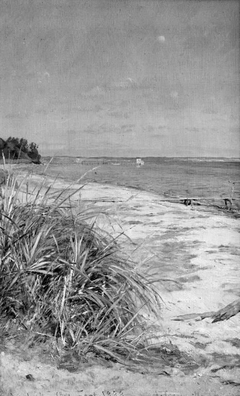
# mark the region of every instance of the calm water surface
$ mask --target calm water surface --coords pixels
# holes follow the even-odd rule
[[[198,160],[155,158],[145,158],[143,166],[137,168],[135,159],[114,158],[110,159],[91,159],[87,160],[83,163],[76,163],[76,158],[66,157],[59,157],[54,159],[47,169],[47,173],[52,176],[59,176],[74,182],[87,172],[83,180],[88,181],[131,187],[155,193],[169,197],[183,196],[221,199],[222,196],[230,196],[233,186],[234,190],[235,205],[240,205],[240,161],[214,160]]]

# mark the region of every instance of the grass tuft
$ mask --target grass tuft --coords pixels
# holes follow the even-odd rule
[[[98,229],[94,221],[96,210],[82,207],[76,211],[70,199],[71,194],[54,193],[51,186],[46,188],[43,183],[33,189],[29,175],[19,181],[14,173],[9,172],[5,186],[2,190],[0,224],[0,313],[6,320],[8,331],[13,323],[15,327],[24,329],[31,334],[55,337],[60,340],[64,347],[76,351],[82,355],[91,353],[122,362],[130,360],[137,362],[142,350],[146,353],[144,342],[146,338],[146,325],[141,313],[143,308],[154,314],[159,308],[158,296],[151,283],[136,270],[136,265],[122,254],[115,240]]]

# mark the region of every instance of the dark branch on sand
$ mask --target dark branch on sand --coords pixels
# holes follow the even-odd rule
[[[213,319],[212,323],[214,323],[220,321],[227,320],[232,317],[236,315],[240,312],[240,298],[229,304],[223,308],[217,311],[209,311],[201,313],[195,313],[183,315],[177,316],[179,317],[174,318],[174,320],[179,321],[181,321],[193,319],[198,320],[202,320],[209,317]]]

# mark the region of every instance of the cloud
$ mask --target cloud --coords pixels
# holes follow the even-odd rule
[[[116,111],[111,111],[109,112],[109,116],[119,119],[126,119],[130,118],[130,112],[128,112],[124,110],[120,110]]]
[[[106,93],[105,89],[104,88],[99,86],[96,86],[83,92],[80,94],[84,97],[93,97],[93,98],[97,97],[101,97],[105,95]]]
[[[164,134],[157,133],[156,132],[152,134],[151,137],[152,139],[159,140],[163,140],[167,138],[167,136],[168,135]]]
[[[124,80],[116,82],[114,82],[110,83],[110,87],[118,89],[125,89],[137,87],[138,84],[137,83],[135,80],[129,77]]]
[[[8,119],[23,119],[28,117],[27,113],[23,113],[17,112],[19,113],[10,113],[5,115],[5,118]]]
[[[170,95],[173,99],[177,99],[178,97],[178,92],[176,91],[172,91],[171,90]]]
[[[165,36],[158,36],[157,39],[160,43],[164,43],[166,41]]]
[[[125,133],[131,133],[135,127],[135,124],[124,124],[126,125],[121,125],[121,127],[120,127],[122,132]]]
[[[200,128],[192,127],[187,127],[186,126],[185,131],[193,133],[199,133],[200,132]]]

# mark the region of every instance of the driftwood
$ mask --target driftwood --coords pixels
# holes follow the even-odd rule
[[[182,196],[182,197],[178,196],[174,197],[170,196],[169,197],[165,196],[167,197],[163,199],[161,199],[162,201],[185,204],[185,206],[192,206],[190,207],[197,206],[214,206],[220,209],[225,209],[228,211],[232,211],[234,200],[233,198],[225,196],[215,197],[217,196],[211,197],[186,197]],[[215,203],[214,205],[214,201],[220,201],[223,200],[224,204],[223,208]]]
[[[212,317],[213,319],[213,323],[216,322],[226,320],[233,316],[234,316],[240,312],[240,298],[236,300],[233,303],[229,304],[215,313],[214,314]]]
[[[226,320],[234,316],[240,312],[240,298],[229,304],[223,308],[215,312],[213,311],[201,313],[196,313],[184,315],[180,315],[173,320],[180,321],[193,319],[198,320],[202,320],[209,317],[213,319],[212,323],[214,323],[220,321]]]

